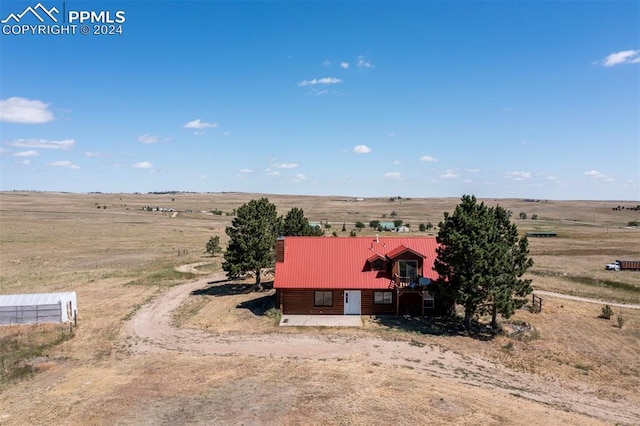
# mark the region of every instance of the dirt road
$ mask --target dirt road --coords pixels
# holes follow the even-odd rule
[[[611,422],[637,424],[640,420],[640,407],[623,401],[613,401],[600,398],[596,387],[545,378],[537,375],[514,371],[491,361],[454,352],[434,344],[426,346],[414,345],[405,341],[390,341],[377,338],[316,334],[312,331],[303,335],[273,333],[266,335],[217,335],[197,330],[176,328],[171,325],[171,312],[182,304],[192,291],[206,286],[210,282],[224,279],[224,275],[216,275],[198,281],[175,287],[139,310],[126,327],[125,331],[133,351],[140,353],[169,352],[191,353],[203,355],[228,355],[233,354],[290,359],[308,359],[312,360],[341,359],[408,367],[427,375],[433,375],[453,381],[496,390],[511,394],[517,393],[520,397],[605,420]]]
[[[539,290],[533,292],[537,295],[541,295],[545,296],[575,301],[582,302],[598,304],[603,305],[609,305],[613,307],[625,308],[637,310],[640,309],[640,304],[625,304],[593,299],[575,296],[552,292]]]

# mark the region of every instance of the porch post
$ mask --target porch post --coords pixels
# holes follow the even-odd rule
[[[401,294],[397,289],[396,292],[396,316],[399,316],[399,302],[400,294]]]

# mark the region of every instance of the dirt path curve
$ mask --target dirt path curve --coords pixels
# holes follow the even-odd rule
[[[590,303],[605,305],[609,305],[613,307],[627,308],[636,310],[640,309],[640,304],[627,304],[611,302],[595,299],[581,297],[552,292],[539,290],[533,292],[537,295],[541,295],[549,297],[558,298],[575,301]]]
[[[206,355],[223,355],[236,354],[254,356],[319,360],[336,359],[400,366],[408,366],[418,372],[452,380],[457,382],[496,390],[511,394],[515,392],[521,397],[568,410],[589,415],[611,422],[637,424],[640,420],[640,407],[621,401],[612,401],[599,398],[597,388],[589,389],[582,385],[576,385],[531,374],[514,371],[491,361],[454,352],[434,344],[420,347],[405,341],[391,341],[374,338],[348,337],[333,335],[314,335],[312,331],[305,335],[280,334],[252,335],[216,335],[197,330],[175,328],[171,322],[171,313],[183,303],[192,291],[206,287],[212,281],[225,280],[224,274],[218,274],[201,280],[174,287],[139,310],[125,328],[125,332],[132,343],[132,349],[139,353],[176,352],[188,352]]]
[[[204,265],[209,265],[213,263],[211,262],[198,262],[194,263],[181,265],[175,268],[176,271],[183,273],[192,273],[198,275],[206,275],[210,274],[210,272],[202,271],[198,270],[197,268]]]

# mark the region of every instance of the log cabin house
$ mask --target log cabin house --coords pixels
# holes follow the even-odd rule
[[[382,314],[403,315],[432,315],[441,313],[445,307],[439,305],[429,291],[430,283],[438,277],[433,269],[437,244],[435,237],[376,237],[331,238],[321,237],[282,237],[277,240],[274,288],[276,292],[277,305],[284,314],[374,315]]]

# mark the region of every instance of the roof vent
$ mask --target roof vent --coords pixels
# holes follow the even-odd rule
[[[376,236],[375,242],[378,243],[379,243],[379,236],[377,233]]]

